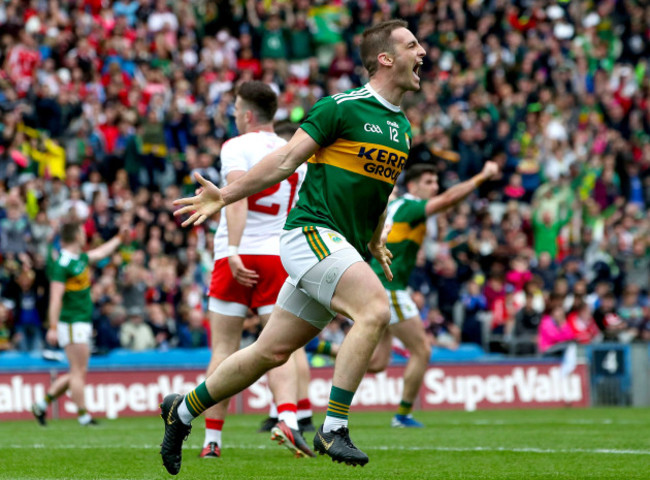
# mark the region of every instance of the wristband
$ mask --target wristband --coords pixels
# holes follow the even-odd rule
[[[229,245],[227,248],[227,255],[228,257],[236,255],[238,255],[238,246],[233,245]]]

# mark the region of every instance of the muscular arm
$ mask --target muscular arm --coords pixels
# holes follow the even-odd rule
[[[121,243],[121,239],[119,235],[117,235],[107,242],[96,248],[87,252],[89,262],[94,263],[110,255],[119,247]]]
[[[299,128],[292,138],[286,145],[267,155],[244,175],[233,183],[228,185],[221,190],[221,194],[226,205],[230,205],[235,202],[276,184],[289,177],[297,168],[311,157],[320,147],[305,131]]]
[[[445,192],[432,198],[426,203],[425,210],[425,214],[428,216],[441,212],[453,206],[465,198],[476,188],[489,178],[483,171],[470,179],[457,185],[456,185]]]

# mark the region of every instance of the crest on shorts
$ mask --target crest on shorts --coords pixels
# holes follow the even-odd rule
[[[335,233],[328,232],[328,235],[331,241],[335,243],[343,242],[342,241],[343,239],[338,235]]]

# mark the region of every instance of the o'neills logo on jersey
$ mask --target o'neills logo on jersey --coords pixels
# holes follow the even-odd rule
[[[364,163],[363,168],[364,171],[375,176],[389,179],[394,183],[401,172],[406,161],[406,156],[398,154],[394,152],[378,148],[370,148],[366,146],[360,146],[357,156],[365,160],[369,160],[369,162]]]

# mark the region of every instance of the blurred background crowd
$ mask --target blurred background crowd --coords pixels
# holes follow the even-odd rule
[[[402,106],[412,124],[414,137],[409,163],[435,163],[443,190],[474,175],[489,158],[499,162],[503,173],[453,210],[433,218],[410,285],[434,344],[453,349],[460,342],[475,342],[487,350],[518,354],[551,353],[566,341],[648,341],[650,337],[649,265],[650,137],[650,3],[639,0],[519,0],[366,0],[358,1],[284,0],[1,0],[0,15],[0,349],[42,350],[48,298],[47,257],[57,245],[60,223],[76,218],[84,224],[89,248],[110,239],[121,225],[131,226],[131,239],[95,270],[92,294],[95,305],[95,348],[102,353],[120,346],[133,349],[208,346],[204,299],[212,265],[212,240],[216,223],[187,231],[173,215],[172,200],[195,190],[190,174],[196,170],[218,183],[221,143],[237,134],[233,116],[234,88],[241,81],[260,78],[279,94],[278,122],[289,127],[300,122],[317,99],[367,82],[357,49],[361,32],[376,22],[397,17],[405,19],[428,53],[421,71],[422,90],[407,96]],[[339,342],[347,323],[339,318],[323,335]],[[252,336],[260,326],[252,314],[247,330]]]

